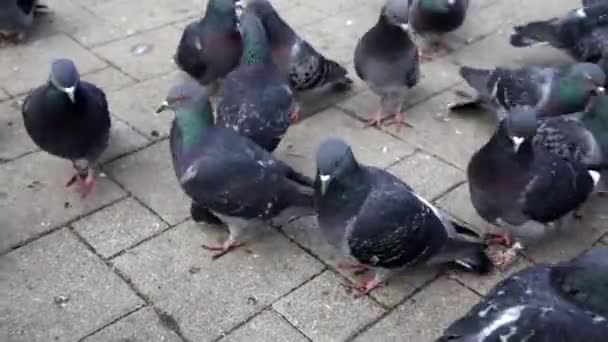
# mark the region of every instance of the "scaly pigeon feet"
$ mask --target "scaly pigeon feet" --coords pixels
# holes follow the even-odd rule
[[[364,279],[354,284],[348,284],[347,286],[357,291],[355,298],[361,297],[369,293],[375,289],[383,287],[385,285],[375,277],[367,279]]]
[[[77,170],[76,172],[70,179],[66,184],[66,187],[71,187],[75,182],[77,185],[77,191],[80,193],[82,200],[94,191],[96,185],[96,181],[92,170],[89,169],[85,171]]]
[[[212,255],[212,260],[215,260],[224,255],[232,251],[241,246],[245,245],[245,243],[236,243],[235,239],[229,238],[221,245],[217,246],[205,245],[201,245],[201,247],[207,250],[212,251],[218,251],[218,252]]]

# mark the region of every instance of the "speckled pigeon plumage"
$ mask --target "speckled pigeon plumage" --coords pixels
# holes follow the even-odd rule
[[[241,57],[242,49],[241,35],[237,27],[237,20],[235,9],[234,0],[209,0],[205,14],[203,18],[188,25],[182,35],[174,59],[179,68],[204,85],[208,85],[224,77],[237,66]]]
[[[170,147],[175,173],[184,191],[194,202],[191,211],[195,219],[209,223],[223,222],[230,229],[230,235],[223,245],[207,248],[220,251],[215,257],[222,255],[239,245],[237,240],[241,232],[252,224],[271,219],[289,207],[312,207],[312,180],[298,173],[285,163],[275,158],[253,142],[230,129],[213,125],[212,109],[208,99],[208,91],[192,80],[173,86],[158,112],[171,108],[175,113],[170,135]]]
[[[355,259],[358,263],[377,269],[376,277],[356,287],[363,293],[367,293],[383,282],[388,270],[424,265],[454,262],[463,266],[469,271],[484,273],[488,271],[491,263],[484,252],[485,244],[466,240],[457,233],[469,230],[449,220],[447,216],[417,194],[406,184],[386,171],[358,163],[348,145],[340,139],[330,137],[319,146],[316,154],[317,172],[315,183],[315,203],[318,214],[318,221],[322,232],[329,242],[345,257]]]
[[[47,7],[38,3],[38,0],[2,0],[0,3],[0,41],[4,38],[10,39],[16,42],[24,41],[26,32],[32,24],[34,20],[34,16],[38,13],[45,11]]]
[[[244,47],[243,54],[240,65],[226,77],[220,90],[217,110],[218,118],[218,125],[232,129],[247,137],[271,153],[277,147],[290,125],[292,116],[295,110],[295,103],[293,97],[293,92],[277,66],[273,63],[269,43],[263,26],[258,17],[249,8],[244,11],[240,19],[241,30],[243,31]]]
[[[371,29],[367,31],[357,43],[354,56],[354,64],[357,75],[369,85],[373,92],[380,96],[381,108],[375,113],[371,123],[380,126],[385,119],[385,115],[394,115],[396,124],[400,125],[402,121],[401,108],[406,95],[407,91],[418,83],[420,76],[420,70],[418,52],[416,46],[411,39],[407,30],[408,3],[403,0],[388,0],[384,6],[377,22]]]
[[[497,284],[483,301],[477,304],[465,315],[450,325],[436,342],[509,342],[541,342],[608,341],[608,247],[596,247],[571,261],[552,265],[542,264],[520,271]]]
[[[23,119],[27,132],[37,146],[52,155],[72,161],[77,172],[67,185],[77,182],[84,197],[91,191],[94,184],[94,174],[93,169],[99,157],[106,148],[109,142],[111,122],[108,106],[104,92],[93,84],[81,80],[77,70],[72,61],[67,59],[59,59],[52,62],[49,82],[37,88],[27,96],[22,107]]]
[[[249,0],[247,7],[260,18],[266,30],[272,48],[273,60],[285,75],[288,75],[291,87],[296,91],[310,90],[329,84],[351,84],[352,80],[347,77],[347,70],[335,61],[326,58],[311,46],[307,41],[303,39],[282,19],[268,0]]]

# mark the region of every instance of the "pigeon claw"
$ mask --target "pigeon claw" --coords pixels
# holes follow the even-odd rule
[[[212,260],[215,260],[232,251],[246,244],[244,243],[237,243],[233,240],[232,239],[228,239],[221,245],[214,246],[208,245],[201,245],[201,247],[207,250],[212,251],[218,251],[211,256]]]
[[[367,121],[366,127],[372,126],[379,127],[383,124],[382,123],[388,118],[383,116],[381,111],[379,111],[377,112],[372,114],[373,118]]]
[[[75,184],[77,185],[77,190],[80,194],[82,199],[91,193],[94,189],[96,184],[94,176],[90,170],[88,170],[83,174],[82,171],[77,171],[69,180],[66,184],[66,187],[69,187]]]
[[[296,108],[292,113],[290,116],[290,119],[292,123],[297,123],[300,119],[300,117],[299,108]]]
[[[347,286],[355,290],[356,291],[355,298],[359,298],[363,296],[368,294],[375,289],[383,287],[385,285],[375,277],[374,278],[366,279],[360,281],[354,284],[348,284]]]

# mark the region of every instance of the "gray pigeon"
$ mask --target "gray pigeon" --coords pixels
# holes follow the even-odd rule
[[[436,342],[489,342],[508,341],[535,342],[608,341],[608,247],[596,247],[569,262],[563,262],[556,265],[538,265],[519,272],[502,281],[493,288],[485,299],[473,307],[466,315],[450,325]]]
[[[447,44],[442,39],[444,34],[458,29],[464,22],[469,4],[469,0],[409,0],[410,7],[409,12],[409,22],[410,26],[416,33],[426,40],[429,46],[436,44],[440,45],[449,50],[451,50]],[[421,58],[428,60],[432,58],[431,54],[426,52],[425,49],[421,49]]]
[[[180,40],[174,59],[179,68],[204,85],[215,85],[215,81],[224,77],[237,66],[241,57],[242,49],[241,36],[237,28],[237,21],[234,0],[209,0],[204,18],[189,24],[185,29]]]
[[[405,183],[384,170],[359,164],[353,155],[350,147],[341,139],[331,138],[323,142],[319,147],[316,154],[317,172],[315,183],[315,202],[320,229],[331,245],[346,257],[354,259],[360,264],[377,270],[374,278],[360,282],[353,287],[362,294],[366,294],[382,284],[391,270],[425,265],[455,262],[471,272],[485,273],[490,270],[491,262],[484,252],[485,247],[483,243],[467,241],[458,232],[473,234],[470,230],[450,221],[442,212],[417,194]]]
[[[418,82],[420,75],[419,56],[415,45],[408,34],[408,3],[404,0],[388,0],[382,10],[378,22],[368,31],[362,37],[357,44],[354,56],[354,64],[357,75],[369,85],[373,92],[380,96],[381,106],[369,124],[380,126],[385,119],[384,114],[394,115],[394,120],[398,129],[401,125],[403,119],[401,110],[404,99],[408,89],[414,87]]]
[[[25,39],[27,30],[32,24],[34,20],[34,16],[47,10],[45,5],[38,4],[38,0],[2,0],[0,3],[0,43],[4,40],[12,41],[14,43],[20,43]]]
[[[251,9],[246,8],[240,19],[241,29],[243,33],[244,47],[243,55],[239,66],[227,75],[220,90],[217,110],[218,120],[218,125],[232,129],[249,138],[268,151],[272,152],[276,148],[289,127],[292,120],[297,116],[292,91],[287,82],[286,78],[282,76],[278,67],[273,63],[269,43],[262,23]]]
[[[173,110],[175,115],[170,134],[170,148],[175,173],[183,190],[193,201],[191,211],[195,220],[213,223],[222,222],[227,225],[230,232],[228,239],[219,246],[203,246],[208,249],[219,251],[213,258],[223,255],[241,244],[238,240],[240,233],[251,225],[270,220],[289,207],[301,207],[312,208],[312,179],[298,173],[285,163],[275,158],[246,137],[241,136],[232,130],[214,125],[212,109],[208,97],[208,90],[203,88],[193,79],[173,87],[169,92],[166,99],[156,112],[161,112],[167,109]]]
[[[537,116],[533,107],[516,107],[510,112],[505,120],[501,121],[497,130],[488,143],[473,155],[467,169],[471,197],[473,205],[480,216],[487,221],[507,229],[506,234],[497,234],[497,241],[502,240],[510,244],[510,232],[519,241],[496,259],[497,266],[506,267],[513,259],[515,250],[523,248],[524,243],[538,242],[546,235],[562,227],[565,218],[583,204],[600,180],[600,173],[589,170],[579,162],[566,160],[540,146],[532,144],[537,128]]]
[[[29,135],[35,143],[43,150],[58,157],[72,160],[76,173],[67,184],[69,186],[76,182],[83,197],[90,193],[94,187],[95,181],[93,168],[99,157],[106,148],[109,142],[111,123],[108,105],[104,92],[92,84],[81,80],[78,72],[73,62],[68,59],[59,59],[52,62],[49,82],[37,88],[25,99],[22,109],[24,124]]]
[[[451,106],[451,110],[457,110],[471,106],[483,105],[487,107],[497,115],[498,119],[502,120],[510,109],[516,106],[535,106],[540,117],[560,115],[583,111],[592,95],[605,92],[603,86],[606,82],[606,75],[600,67],[591,63],[576,63],[555,68],[551,67],[527,66],[517,69],[499,67],[493,70],[477,69],[465,66],[460,68],[460,74],[470,86],[476,90],[477,94],[474,101],[458,103]]]

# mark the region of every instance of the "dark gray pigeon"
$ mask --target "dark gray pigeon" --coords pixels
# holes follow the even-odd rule
[[[347,76],[347,70],[335,61],[327,59],[317,51],[305,40],[300,37],[278,14],[268,0],[250,0],[247,6],[261,19],[269,38],[274,62],[289,79],[291,87],[296,91],[303,91],[321,87],[329,84],[344,85],[349,85],[353,83]]]
[[[278,145],[289,127],[291,122],[297,115],[293,93],[287,82],[286,78],[282,76],[278,67],[273,63],[269,43],[262,23],[250,8],[246,8],[240,19],[241,29],[243,33],[244,47],[243,54],[240,65],[226,77],[220,90],[217,110],[218,120],[218,125],[232,129],[244,136],[249,138],[268,151],[272,152]]]
[[[289,207],[303,207],[312,208],[312,180],[298,173],[285,163],[275,158],[246,137],[241,136],[232,130],[214,125],[212,110],[208,97],[208,90],[203,88],[193,79],[175,86],[170,90],[166,99],[157,112],[172,109],[175,115],[170,134],[170,147],[174,169],[183,190],[193,201],[191,211],[195,220],[211,223],[223,222],[228,227],[230,234],[227,240],[219,246],[203,246],[208,249],[220,251],[213,258],[218,257],[241,245],[238,241],[241,232],[252,224],[271,219]]]
[[[494,287],[483,301],[475,305],[466,315],[450,325],[436,342],[498,342],[502,341],[541,342],[608,341],[608,247],[596,247],[571,261],[552,265],[538,265],[519,272],[502,281]]]
[[[467,168],[467,172],[472,203],[479,215],[488,222],[501,226],[508,231],[504,234],[497,234],[498,240],[503,240],[510,244],[510,233],[519,241],[503,254],[498,256],[496,262],[498,266],[506,267],[513,259],[515,250],[523,248],[524,244],[540,241],[548,234],[556,231],[564,226],[566,216],[583,204],[600,180],[599,172],[589,170],[581,163],[566,160],[540,146],[532,144],[537,128],[537,118],[535,110],[530,107],[516,107],[510,112],[505,120],[501,121],[497,130],[489,142],[474,154]]]
[[[38,0],[2,0],[0,3],[0,44],[4,39],[16,43],[20,43],[25,39],[27,31],[34,21],[34,17],[36,14],[45,12],[48,8],[44,5],[38,4]]]
[[[398,129],[403,121],[401,109],[408,89],[414,87],[418,82],[420,75],[419,57],[416,46],[411,39],[408,33],[408,3],[404,0],[387,0],[381,12],[378,22],[368,31],[362,37],[357,44],[354,56],[354,64],[357,75],[369,85],[373,92],[380,96],[380,109],[374,114],[370,124],[380,126],[385,119],[385,115],[393,116]]]
[[[469,4],[469,0],[409,0],[410,7],[409,12],[409,22],[410,26],[416,33],[426,40],[427,46],[440,45],[448,50],[452,50],[443,40],[443,35],[459,28],[464,22]],[[432,58],[432,54],[426,49],[420,49],[421,58],[429,60]]]
[[[352,258],[362,265],[375,268],[377,270],[374,278],[360,282],[353,287],[362,294],[366,294],[383,283],[390,270],[426,265],[454,262],[473,272],[484,273],[490,271],[491,263],[484,252],[485,244],[466,240],[458,233],[471,231],[451,221],[445,215],[427,201],[415,193],[410,187],[394,176],[383,170],[362,165],[357,162],[349,146],[341,139],[329,138],[319,146],[316,154],[317,172],[315,183],[315,201],[320,228],[327,239],[344,257]]]
[[[237,21],[234,0],[209,0],[204,18],[189,24],[185,29],[180,40],[174,59],[179,68],[204,85],[217,85],[213,83],[224,77],[237,66],[241,57],[242,49],[241,36],[237,28]]]
[[[527,66],[517,69],[499,67],[493,70],[479,69],[463,66],[460,70],[460,74],[471,87],[477,91],[476,97],[473,101],[460,103],[450,106],[453,111],[473,105],[487,106],[501,121],[510,109],[516,106],[533,106],[537,108],[539,117],[552,116],[573,113],[583,111],[592,95],[605,92],[603,86],[606,81],[606,75],[600,67],[591,63],[576,63],[555,68],[551,67]]]
[[[52,62],[49,81],[45,84],[37,88],[26,98],[22,107],[22,111],[25,128],[35,144],[45,151],[58,157],[72,160],[76,173],[67,184],[69,186],[76,182],[83,198],[93,190],[95,183],[94,172],[93,168],[96,164],[99,157],[108,145],[110,134],[111,122],[108,106],[104,92],[92,84],[81,80],[78,72],[73,62],[68,59],[58,59]]]

